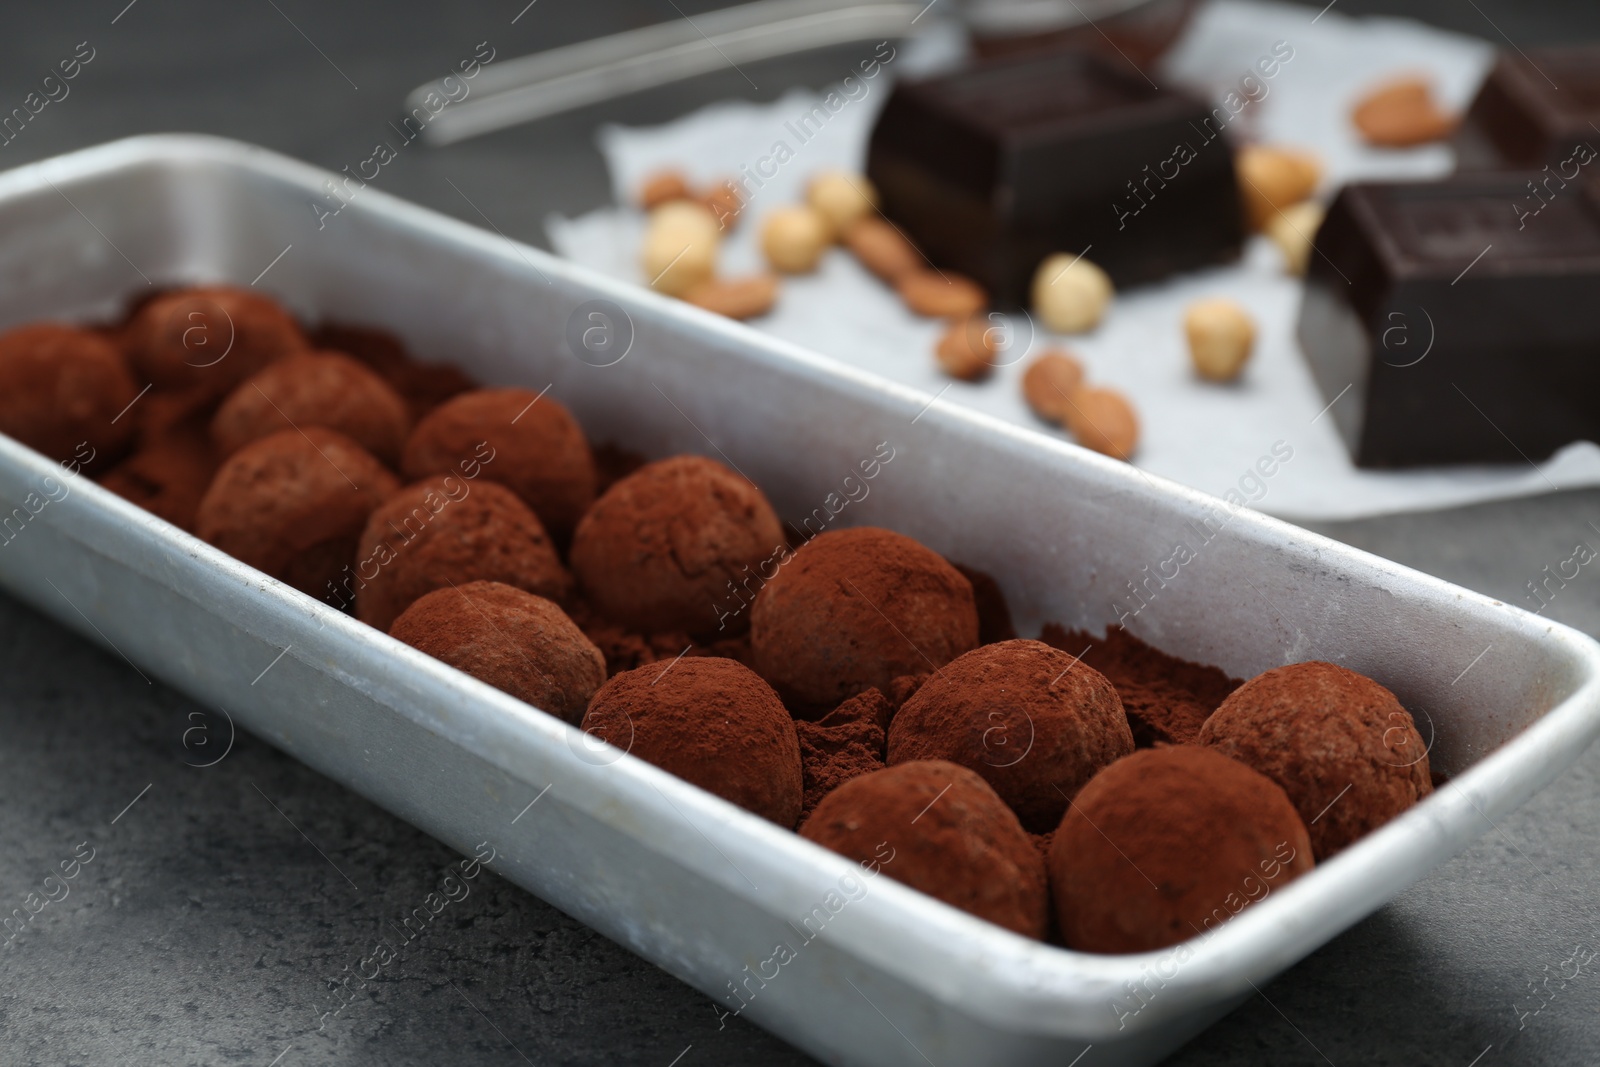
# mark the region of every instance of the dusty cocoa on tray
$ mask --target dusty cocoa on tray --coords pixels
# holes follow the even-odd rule
[[[101,335],[69,326],[47,323],[22,327],[0,336],[0,431],[60,462],[84,458],[79,449],[85,443],[102,471],[128,445],[134,434],[133,420],[119,417],[135,399],[138,389],[123,353]]]
[[[226,287],[206,287],[175,291],[158,296],[138,307],[121,334],[136,372],[159,390],[197,389],[219,398],[278,358],[308,347],[304,334],[289,313],[271,299],[254,292]]]
[[[801,835],[862,864],[877,861],[879,872],[1026,937],[1043,938],[1047,932],[1049,911],[1044,863],[1012,811],[979,775],[956,764],[934,760],[903,763],[854,779],[828,795],[800,828]]]
[[[604,657],[556,603],[500,582],[476,581],[434,590],[412,603],[390,626],[390,635],[454,667],[573,724],[580,723],[590,700],[606,678]]]
[[[1082,789],[1051,839],[1048,865],[1059,928],[1067,946],[1089,952],[1122,953],[1159,949],[1198,936],[1312,868],[1311,844],[1304,824],[1286,795],[1271,779],[1211,750],[1196,746],[1171,746],[1137,752],[1105,768]]]
[[[239,385],[226,397],[211,420],[211,436],[220,454],[228,455],[252,440],[286,429],[315,425],[335,430],[357,442],[392,470],[396,466],[411,423],[404,399],[376,373],[346,355],[331,351],[304,351],[280,358]]]
[[[1314,661],[1294,664],[1267,671],[1241,686],[1223,702],[1198,735],[1197,742],[1251,766],[1281,786],[1307,822],[1318,861],[1325,860],[1427,796],[1432,791],[1427,746],[1416,729],[1411,716],[1389,690],[1371,679],[1335,664]]]
[[[436,589],[477,580],[499,581],[560,603],[568,599],[572,582],[539,518],[509,489],[484,479],[444,473],[394,491],[371,511],[349,564],[317,594],[333,599],[353,596],[356,617],[386,631],[403,610],[420,597]]]
[[[730,659],[692,658],[638,668],[612,677],[595,695],[583,720],[583,730],[782,826],[792,828],[800,815],[802,798],[801,760],[794,722],[769,685],[748,668]]]
[[[511,489],[535,513],[558,543],[564,544],[595,496],[596,472],[587,441],[573,416],[555,399],[528,389],[477,389],[452,398],[422,418],[405,444],[400,470],[411,481],[456,470],[461,460],[474,454],[486,443],[495,458],[483,466],[483,477]]]
[[[1104,676],[1071,656],[1036,640],[1013,640],[980,647],[959,657],[928,678],[895,715],[888,734],[887,759],[891,765],[913,760],[942,759],[958,763],[981,775],[1020,816],[1023,826],[1033,832],[1046,832],[1057,824],[1073,796],[1098,770],[1134,750],[1134,742],[1116,690]]]
[[[756,667],[794,707],[827,709],[870,686],[886,690],[896,677],[938,669],[979,643],[978,615],[971,583],[939,555],[910,538],[882,528],[862,527],[824,533],[804,545],[760,590],[751,609],[751,640]]]
[[[586,596],[605,616],[644,631],[681,631],[706,639],[735,636],[747,629],[748,617],[733,592],[741,582],[762,581],[763,565],[776,572],[788,555],[782,527],[766,496],[744,477],[716,460],[698,456],[678,456],[645,465],[614,484],[592,505],[577,526],[571,549],[572,568]]]
[[[222,464],[198,507],[196,534],[231,555],[312,596],[319,596],[351,560],[368,514],[399,487],[398,479],[350,438],[319,426],[286,430],[247,444]]]

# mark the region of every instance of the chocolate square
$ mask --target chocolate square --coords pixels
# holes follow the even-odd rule
[[[1536,169],[1549,165],[1571,181],[1581,163],[1569,162],[1583,145],[1591,160],[1600,146],[1600,44],[1530,50],[1527,54],[1502,53],[1474,99],[1454,139],[1459,168],[1466,170]]]
[[[999,307],[1025,306],[1034,269],[1050,253],[1084,253],[1122,287],[1237,257],[1243,239],[1241,213],[1230,148],[1223,134],[1231,114],[1177,90],[1156,88],[1135,71],[1082,52],[1057,52],[977,65],[952,74],[896,86],[874,129],[868,150],[868,175],[880,190],[883,211],[939,266],[966,274],[984,284]]]
[[[1526,463],[1542,459],[1574,440],[1600,440],[1600,306],[1600,201],[1589,183],[1568,183],[1534,215],[1524,208],[1529,172],[1462,175],[1432,183],[1363,183],[1348,186],[1338,195],[1316,237],[1298,327],[1299,341],[1333,419],[1360,467],[1391,467],[1461,463]]]

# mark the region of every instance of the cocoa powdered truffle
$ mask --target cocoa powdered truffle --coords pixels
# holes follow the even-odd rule
[[[1211,750],[1192,745],[1141,750],[1101,771],[1079,793],[1051,839],[1048,866],[1058,925],[1067,946],[1087,952],[1126,953],[1158,949],[1206,933],[1244,908],[1312,868],[1312,850],[1305,826],[1284,792],[1268,778]]]
[[[824,533],[803,546],[759,591],[751,612],[752,653],[757,669],[785,698],[804,708],[830,708],[868,687],[889,692],[896,677],[936,670],[978,644],[978,618],[971,583],[942,557],[908,537],[880,528],[863,527]]]
[[[422,363],[413,359],[401,341],[389,331],[370,327],[336,323],[324,323],[311,334],[310,342],[314,347],[333,350],[349,355],[378,373],[406,401],[410,424],[414,424],[435,408],[450,398],[476,388],[476,382],[454,365]]]
[[[476,580],[498,581],[563,604],[570,592],[571,580],[560,561],[539,518],[507,488],[481,479],[473,480],[454,475],[438,475],[397,490],[373,510],[360,535],[359,546],[336,581],[320,592],[339,603],[353,596],[358,619],[386,631],[405,608],[431,591]]]
[[[1283,788],[1308,826],[1317,860],[1324,861],[1432,792],[1427,750],[1408,712],[1388,689],[1367,677],[1330,663],[1312,661],[1284,666],[1258,675],[1230,694],[1201,728],[1197,741],[1258,770]]]
[[[288,430],[250,443],[223,463],[198,507],[196,535],[238,559],[310,595],[317,596],[349,562],[369,512],[399,487],[398,480],[358,444],[333,431],[313,426],[302,431]]]
[[[793,828],[801,810],[802,780],[799,746],[793,720],[770,687],[750,669],[730,659],[686,658],[670,664],[654,664],[617,674],[596,693],[582,722],[583,729],[685,780],[787,828]]]
[[[293,427],[321,426],[338,431],[353,440],[390,467],[397,465],[410,425],[404,400],[373,371],[341,353],[306,351],[281,358],[236,387],[223,402],[211,422],[210,433],[221,455],[227,456],[250,441]]]
[[[224,287],[201,287],[165,294],[142,304],[125,327],[124,340],[135,369],[159,389],[198,389],[219,398],[281,356],[308,346],[297,324],[279,304],[254,292]]]
[[[486,441],[493,459],[484,461],[484,477],[514,491],[538,516],[549,531],[564,543],[594,498],[596,478],[594,462],[586,438],[568,410],[553,399],[525,389],[505,388],[470,391],[443,403],[419,422],[405,446],[401,466],[406,478],[418,479],[455,470],[460,461],[472,455]]]
[[[760,490],[740,475],[714,460],[698,456],[678,456],[648,464],[615,484],[585,513],[573,536],[571,561],[576,577],[593,604],[608,618],[647,631],[678,630],[694,636],[729,636],[741,632],[749,622],[736,591],[741,583],[760,582],[763,563],[774,571],[788,551],[780,521]]]
[[[45,323],[20,327],[0,336],[0,431],[59,462],[70,460],[85,441],[97,457],[113,457],[126,447],[134,432],[133,419],[119,418],[138,393],[125,358],[113,344],[95,333],[62,325]]]
[[[580,723],[591,698],[605,680],[605,663],[601,654],[556,603],[500,582],[478,581],[435,590],[414,602],[395,620],[389,632],[392,637],[572,724]]]
[[[963,655],[933,674],[899,710],[889,727],[887,755],[891,765],[917,760],[947,759],[979,773],[1016,812],[1023,826],[1036,833],[1047,832],[1058,823],[1070,800],[1100,769],[1135,750],[1132,735],[1118,695],[1108,679],[1072,656],[1035,640],[1012,640],[978,648]]]
[[[130,456],[107,473],[100,484],[107,489],[186,531],[193,532],[199,506],[219,466],[208,437],[200,432],[174,432],[162,435],[141,446]]]
[[[1047,933],[1049,910],[1044,862],[1012,811],[979,775],[945,760],[907,762],[851,780],[826,796],[800,830],[801,835],[858,862],[879,861],[882,873],[946,903],[1025,936],[1042,939]]]

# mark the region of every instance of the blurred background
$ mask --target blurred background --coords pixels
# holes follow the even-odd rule
[[[319,1030],[331,983],[364,955],[375,922],[413,907],[456,859],[447,848],[246,735],[217,767],[194,770],[180,740],[199,708],[0,596],[0,902],[20,897],[77,842],[91,836],[99,850],[74,891],[0,952],[0,1063],[481,1064],[802,1064],[810,1060],[740,1019],[720,1020],[710,1000],[490,874],[388,975]],[[69,90],[0,148],[0,169],[132,134],[190,130],[240,139],[336,170],[368,155],[409,92],[487,42],[499,60],[720,7],[695,0],[533,0],[316,4],[303,0],[75,2],[11,7],[0,42],[0,113],[18,105],[55,63],[86,41],[95,55]],[[1577,948],[1599,948],[1600,759],[1595,754],[1451,863],[1291,971],[1174,1057],[1173,1064],[1441,1064],[1455,1067],[1600,1062],[1600,976],[1583,976],[1550,1000],[1534,993]],[[383,169],[383,190],[545,248],[547,215],[576,216],[611,202],[611,183],[593,135],[601,122],[650,126],[723,99],[774,100],[793,86],[824,88],[860,50],[855,46],[731,69],[433,150],[415,146]],[[1521,602],[1524,582],[1570,552],[1569,530],[1600,519],[1600,491],[1574,491],[1445,511],[1319,525],[1329,535],[1505,600]],[[1517,49],[1600,38],[1600,7],[1591,0],[1335,0],[1339,15],[1398,15]],[[1575,585],[1547,614],[1600,636],[1600,586]],[[152,787],[103,840],[105,822],[148,782]]]

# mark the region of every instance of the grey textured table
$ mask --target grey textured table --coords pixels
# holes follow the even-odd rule
[[[364,994],[319,1028],[332,984],[360,959],[375,932],[419,903],[457,858],[442,845],[247,735],[222,756],[227,727],[184,698],[0,596],[0,911],[11,912],[63,860],[82,863],[66,898],[48,903],[0,954],[0,1064],[602,1064],[807,1063],[807,1058],[742,1020],[720,1026],[711,1001],[514,887],[488,874]],[[1454,1067],[1600,1063],[1600,977],[1589,972],[1559,987],[1565,960],[1600,947],[1600,749],[1458,858],[1304,962],[1176,1055],[1173,1064],[1424,1064]],[[66,99],[48,105],[0,154],[6,167],[132,133],[191,129],[249,140],[334,168],[365,158],[405,91],[488,41],[502,57],[716,6],[663,0],[354,4],[335,10],[303,0],[208,6],[179,0],[9,6],[0,46],[0,111],[7,112],[82,40],[96,51]],[[383,170],[382,188],[481,224],[465,193],[506,234],[541,244],[544,213],[595,207],[609,188],[590,131],[599,119],[651,123],[722,96],[776,97],[788,84],[826,84],[840,66],[828,53],[750,67],[759,91],[732,71],[431,153],[414,151]],[[1583,540],[1600,545],[1600,492],[1583,491],[1437,513],[1327,525],[1322,532],[1513,603],[1525,603],[1524,585]],[[1341,12],[1395,11],[1517,46],[1600,35],[1600,9],[1591,3],[1529,5],[1508,0],[1341,1]],[[1561,591],[1546,613],[1600,635],[1600,577],[1586,571]]]

